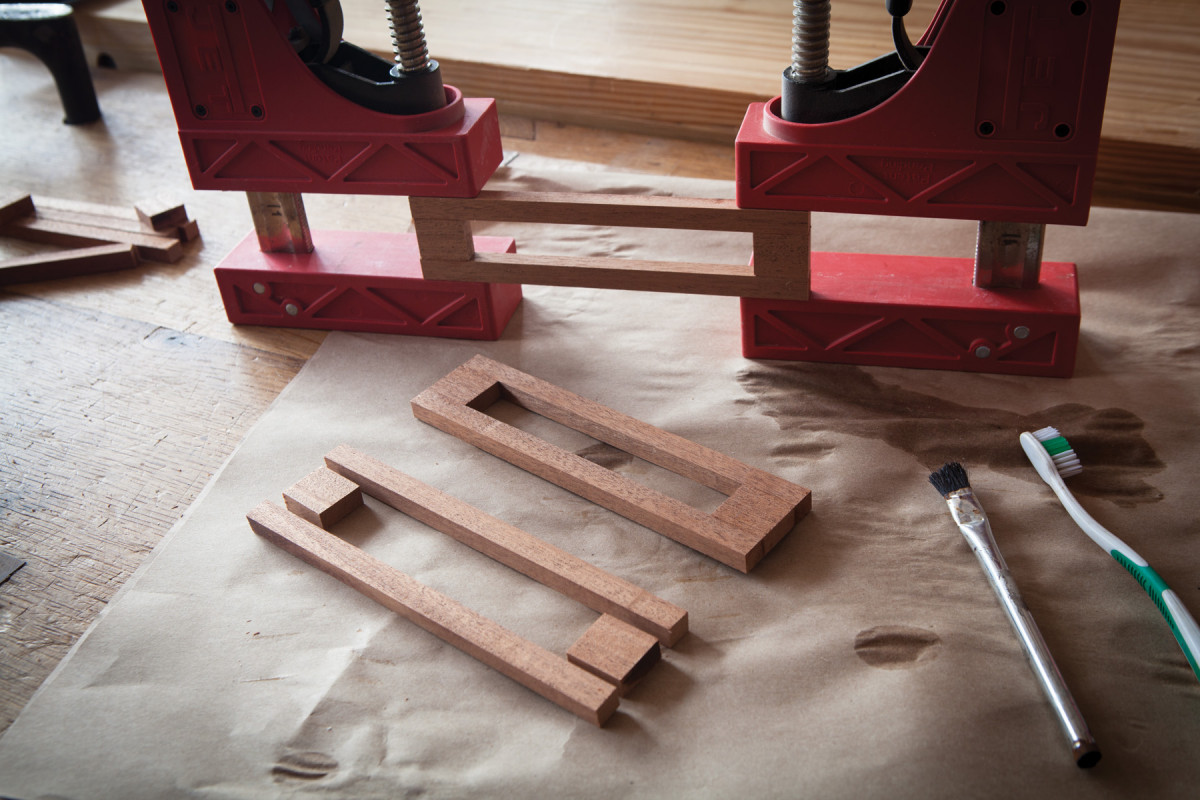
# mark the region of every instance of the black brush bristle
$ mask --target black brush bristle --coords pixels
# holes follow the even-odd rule
[[[959,462],[948,462],[940,469],[930,474],[929,481],[944,497],[955,491],[970,487],[967,470]]]

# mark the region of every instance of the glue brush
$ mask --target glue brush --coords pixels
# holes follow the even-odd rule
[[[1062,730],[1070,745],[1076,764],[1081,768],[1090,768],[1100,760],[1101,753],[1065,683],[1032,616],[1024,603],[996,544],[986,513],[971,488],[965,468],[960,463],[950,462],[929,476],[930,481],[946,500],[952,516],[970,547],[975,554],[1023,648],[1029,663],[1056,715]]]

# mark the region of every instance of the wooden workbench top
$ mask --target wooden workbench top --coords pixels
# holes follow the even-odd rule
[[[656,0],[512,0],[430,0],[421,6],[428,43],[447,80],[469,95],[497,97],[501,113],[677,138],[696,139],[730,146],[748,104],[778,95],[781,71],[790,61],[791,4],[783,0],[745,0],[741,2]],[[1122,3],[1105,114],[1096,191],[1096,204],[1200,211],[1200,101],[1194,78],[1200,71],[1200,6],[1192,0],[1126,0]],[[158,69],[139,0],[96,0],[79,9],[84,42],[123,68]],[[889,19],[880,0],[838,0],[832,3],[831,67],[848,68],[892,50]],[[376,52],[391,53],[384,3],[342,0],[346,39]],[[932,17],[939,0],[916,0],[907,22],[915,38]]]

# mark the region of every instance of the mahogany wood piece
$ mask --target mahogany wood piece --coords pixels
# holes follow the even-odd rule
[[[150,233],[137,233],[76,222],[61,221],[38,214],[14,220],[6,224],[3,229],[4,235],[34,241],[71,247],[82,247],[116,243],[127,244],[135,246],[140,257],[150,260],[173,263],[182,257],[182,246],[177,238]]]
[[[362,492],[358,484],[327,468],[321,467],[303,478],[283,493],[285,505],[289,511],[323,528],[327,529],[363,504]]]
[[[615,686],[531,642],[367,554],[317,526],[266,501],[250,512],[247,518],[254,532],[309,564],[320,569],[517,682],[597,726],[603,725],[619,704],[619,692]]]
[[[795,524],[812,506],[809,490],[480,355],[475,356],[412,400],[415,417],[535,474],[743,572],[748,572]],[[727,499],[711,516],[483,413],[485,409],[501,398],[727,495]]]
[[[31,196],[17,191],[6,189],[0,192],[0,226],[33,214],[35,209]]]
[[[623,696],[662,657],[659,643],[650,635],[610,615],[604,614],[567,650],[567,658],[571,662],[617,686]]]
[[[422,271],[426,278],[556,285],[805,300],[809,295],[809,213],[739,209],[733,200],[599,194],[515,192],[484,190],[476,198],[408,198],[422,257]],[[751,265],[723,265],[603,258],[472,252],[470,233],[471,220],[752,232],[756,254]]]
[[[138,264],[138,258],[133,246],[126,244],[110,244],[90,247],[70,249],[0,260],[0,285],[49,280],[132,268]]]
[[[360,487],[369,495],[557,591],[568,596],[601,613],[610,615],[650,633],[654,639],[668,646],[672,645],[687,632],[688,622],[686,611],[622,579],[608,573],[507,523],[490,516],[468,504],[435,489],[376,459],[343,445],[334,449],[325,458],[327,467]]]

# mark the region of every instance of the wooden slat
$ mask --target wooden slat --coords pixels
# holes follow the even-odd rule
[[[127,269],[137,266],[138,260],[134,246],[127,244],[110,244],[51,252],[0,260],[0,285],[48,280]]]
[[[176,238],[147,233],[138,233],[74,222],[61,221],[37,215],[14,220],[5,225],[0,231],[2,235],[50,244],[74,247],[81,247],[118,243],[135,246],[140,257],[150,260],[172,263],[182,258],[182,246]]]
[[[468,504],[429,486],[382,462],[346,446],[340,446],[326,456],[326,464],[332,470],[359,485],[369,495],[479,551],[499,562],[602,613],[607,613],[649,632],[665,645],[674,645],[687,631],[687,612],[624,580],[610,574],[515,527],[490,516]]]
[[[619,705],[616,687],[471,610],[305,520],[266,501],[246,516],[254,532],[291,554],[316,567],[517,682],[597,726],[603,725]]]

